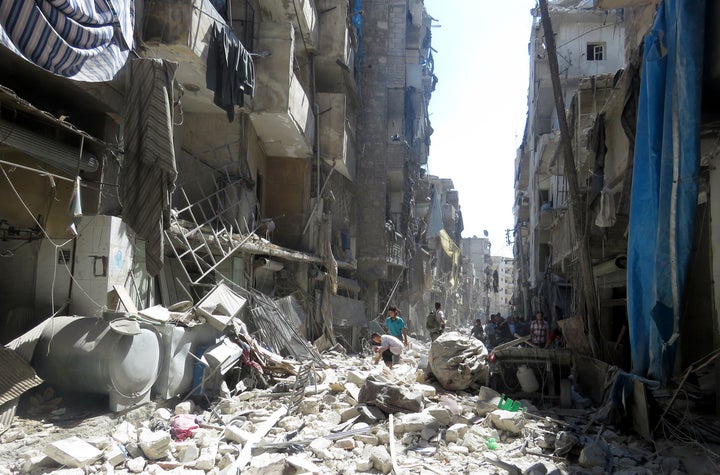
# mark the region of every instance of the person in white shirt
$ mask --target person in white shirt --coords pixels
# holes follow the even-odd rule
[[[393,368],[393,355],[399,355],[402,353],[404,346],[402,341],[392,335],[373,333],[371,337],[372,344],[380,347],[375,349],[376,353],[373,363],[377,364],[381,357],[388,368]]]

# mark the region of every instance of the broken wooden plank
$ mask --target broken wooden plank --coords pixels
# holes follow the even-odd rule
[[[393,473],[397,475],[401,473],[399,468],[397,464],[397,456],[395,448],[394,425],[394,418],[392,412],[389,416],[389,441],[391,461]]]
[[[125,309],[129,313],[137,313],[138,309],[132,298],[124,286],[120,285],[113,285],[113,289],[110,296],[112,298],[116,296]]]
[[[255,432],[251,436],[244,446],[237,459],[225,469],[219,472],[224,475],[238,475],[242,470],[250,461],[252,457],[252,452],[253,446],[259,442],[275,426],[279,420],[287,414],[288,408],[283,406],[277,410],[266,420],[260,424]]]

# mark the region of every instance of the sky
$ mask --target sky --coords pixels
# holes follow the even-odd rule
[[[512,257],[512,246],[506,244],[505,230],[515,226],[512,211],[514,196],[514,163],[517,149],[522,140],[526,120],[529,73],[528,45],[532,20],[531,9],[535,7],[536,0],[487,1],[483,0],[425,0],[426,11],[433,18],[432,41],[435,74],[439,80],[429,104],[430,121],[434,131],[431,140],[428,173],[452,180],[459,195],[464,224],[463,237],[482,236],[487,229],[492,246],[490,254]]]

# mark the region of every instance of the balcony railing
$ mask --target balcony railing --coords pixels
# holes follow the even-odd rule
[[[386,242],[386,262],[390,265],[405,267],[407,263],[406,258],[406,243],[404,238],[399,233],[394,233],[394,236],[389,236]]]

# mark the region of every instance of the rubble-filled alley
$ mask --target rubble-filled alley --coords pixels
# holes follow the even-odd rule
[[[655,441],[646,441],[628,428],[628,415],[616,414],[624,406],[613,398],[610,388],[617,386],[618,375],[605,381],[604,398],[599,405],[569,386],[569,401],[548,395],[552,377],[545,364],[535,367],[532,388],[525,379],[514,392],[526,395],[515,400],[488,387],[498,385],[497,355],[465,332],[446,332],[432,343],[413,337],[392,370],[376,360],[369,345],[362,354],[348,354],[339,344],[320,354],[311,346],[304,361],[278,355],[249,334],[243,323],[231,320],[224,335],[200,357],[204,374],[182,396],[168,400],[158,398],[112,413],[107,412],[108,397],[58,390],[45,383],[25,393],[14,423],[0,435],[0,473],[105,474],[297,474],[410,473],[433,474],[453,473],[544,474],[548,473],[683,474],[717,473],[717,450],[690,437],[682,424],[658,432]],[[557,351],[518,347],[528,340],[522,338],[503,345],[545,358]]]

